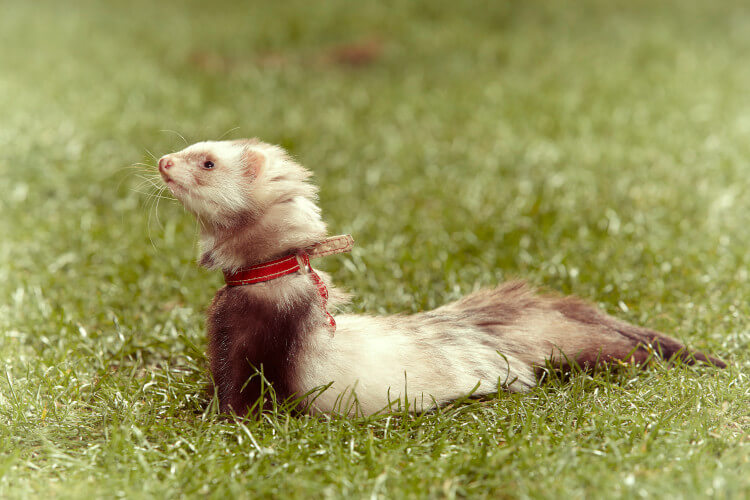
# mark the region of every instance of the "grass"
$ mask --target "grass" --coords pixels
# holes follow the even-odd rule
[[[0,498],[218,497],[575,497],[746,498],[750,493],[749,264],[750,164],[750,12],[743,1],[511,2],[308,3],[171,2],[5,2],[0,20],[0,355]],[[476,288],[521,275],[536,285],[589,298],[624,319],[652,325],[731,362],[725,372],[703,367],[610,372],[552,381],[523,396],[504,393],[418,416],[400,414],[353,420],[274,413],[240,423],[219,418],[208,390],[202,313],[222,277],[195,267],[195,222],[174,203],[152,199],[133,165],[182,147],[182,142],[173,129],[192,141],[210,138],[256,136],[281,144],[315,173],[331,232],[352,232],[359,246],[350,256],[327,259],[323,266],[357,295],[350,310],[387,313],[428,309]]]

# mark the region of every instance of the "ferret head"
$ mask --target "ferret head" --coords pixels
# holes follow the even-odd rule
[[[290,200],[296,197],[314,198],[315,187],[305,182],[310,173],[290,159],[284,149],[252,139],[229,141],[207,141],[194,144],[178,152],[165,155],[158,161],[158,169],[165,183],[174,196],[204,224],[223,226],[232,225],[232,221],[258,218],[270,206],[277,202]]]
[[[165,155],[158,162],[159,172],[170,191],[199,220],[201,228],[201,264],[210,268],[233,269],[275,255],[301,248],[321,240],[327,233],[315,201],[317,188],[307,181],[311,173],[291,159],[283,149],[254,139],[199,142],[178,152]]]

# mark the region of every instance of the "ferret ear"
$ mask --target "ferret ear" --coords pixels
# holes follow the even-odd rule
[[[261,153],[253,149],[249,148],[245,151],[244,155],[246,170],[246,174],[253,179],[257,178],[260,174],[265,166],[266,160],[265,156]]]

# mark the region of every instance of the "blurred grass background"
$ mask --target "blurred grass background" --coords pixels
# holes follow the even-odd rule
[[[750,6],[745,2],[662,1],[398,2],[69,2],[3,0],[0,23],[0,300],[0,497],[206,496],[555,497],[564,495],[746,498],[750,491],[748,346],[750,210]],[[567,383],[554,381],[525,396],[508,395],[417,417],[397,416],[356,421],[276,415],[239,425],[217,418],[208,393],[202,313],[222,277],[196,268],[195,224],[175,202],[150,200],[135,163],[155,164],[154,157],[185,146],[177,132],[189,141],[254,136],[280,144],[315,172],[325,216],[333,233],[352,232],[358,244],[354,253],[322,263],[338,282],[356,293],[350,310],[389,313],[427,309],[510,277],[524,277],[536,285],[585,297],[625,319],[651,325],[731,361],[730,370],[681,368],[575,377]]]

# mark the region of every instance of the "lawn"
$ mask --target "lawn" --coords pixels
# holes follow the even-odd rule
[[[0,485],[1,498],[348,497],[633,498],[750,497],[750,91],[750,9],[744,1],[418,2],[201,2],[4,0],[0,20]],[[149,196],[156,190],[142,177],[160,155],[183,147],[186,141],[254,136],[282,145],[315,173],[322,207],[332,233],[353,233],[358,246],[351,255],[331,257],[319,264],[356,295],[349,310],[383,314],[426,310],[480,287],[520,276],[545,289],[581,295],[621,318],[658,328],[730,362],[728,370],[679,366],[556,377],[525,396],[506,393],[421,415],[396,414],[357,419],[291,416],[281,411],[240,422],[221,418],[209,391],[203,313],[222,277],[196,267],[196,223],[176,202]]]

